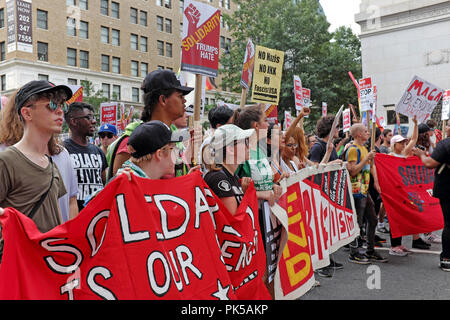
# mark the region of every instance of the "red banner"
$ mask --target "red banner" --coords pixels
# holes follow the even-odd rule
[[[400,158],[378,153],[375,158],[378,179],[381,190],[381,195],[388,217],[393,238],[414,234],[432,232],[443,228],[443,217],[441,207],[437,198],[432,197],[432,193],[434,178],[434,170],[426,168],[418,157]]]
[[[0,219],[4,226],[3,234],[5,242],[3,260],[0,266],[0,299],[193,299],[271,299],[262,280],[265,268],[265,257],[260,236],[256,195],[253,185],[249,187],[236,214],[232,216],[207,186],[198,172],[184,177],[166,180],[153,180],[134,177],[131,182],[124,176],[115,179],[82,210],[78,217],[43,234],[38,231],[33,221],[14,209],[8,208]]]

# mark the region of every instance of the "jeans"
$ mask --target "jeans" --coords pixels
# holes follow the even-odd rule
[[[374,252],[375,232],[378,220],[377,215],[375,209],[374,203],[370,195],[366,197],[360,198],[354,198],[356,212],[357,214],[357,219],[360,230],[362,230],[364,218],[367,223],[366,231],[367,241],[367,252]],[[357,239],[350,244],[350,253],[352,254],[357,253],[358,249],[362,247],[362,242]]]
[[[440,257],[443,258],[450,259],[450,199],[440,199],[440,204],[442,209],[444,221],[444,228],[442,234],[442,251]]]

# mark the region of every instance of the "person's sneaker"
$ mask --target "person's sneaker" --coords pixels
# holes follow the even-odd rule
[[[398,246],[402,251],[408,254],[410,254],[414,252],[410,250],[403,245],[399,245],[401,246]]]
[[[417,249],[428,250],[430,249],[430,245],[425,242],[420,238],[419,239],[413,240],[412,243],[412,247]]]
[[[325,267],[320,269],[319,269],[316,271],[319,276],[324,277],[331,277],[333,276],[333,272],[332,269],[328,268],[329,267]]]
[[[349,260],[350,262],[360,264],[368,264],[370,263],[369,259],[362,254],[358,252],[357,253],[351,254],[350,253]]]
[[[442,258],[440,260],[440,268],[444,271],[450,272],[450,259]]]
[[[409,254],[405,252],[398,246],[396,247],[391,247],[389,251],[389,255],[398,256],[406,256]]]
[[[433,233],[427,233],[423,234],[422,238],[425,242],[430,244],[431,243],[442,243],[442,240],[440,236]]]
[[[375,234],[374,245],[374,246],[379,247],[383,247],[383,243],[386,243],[386,239],[382,238]]]
[[[343,269],[343,264],[337,262],[330,258],[330,265],[329,263],[328,268],[335,269],[333,270]]]
[[[382,226],[384,227],[377,227],[377,232],[382,233],[389,234],[390,232],[388,228],[385,227],[387,226]]]
[[[365,255],[369,260],[369,261],[374,262],[379,262],[383,263],[388,261],[388,259],[383,257],[375,251],[371,252],[366,252]]]
[[[348,244],[346,245],[343,246],[343,247],[345,251],[350,251],[350,245]]]

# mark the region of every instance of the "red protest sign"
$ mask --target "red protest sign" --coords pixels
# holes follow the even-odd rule
[[[326,102],[322,102],[322,117],[326,117],[327,115],[327,104]]]
[[[302,88],[302,96],[303,100],[302,101],[302,105],[305,107],[309,107],[311,103],[311,90],[307,88]]]
[[[303,106],[303,95],[302,84],[301,80],[299,76],[294,75],[294,88],[295,102],[296,110],[301,110]]]
[[[249,38],[246,48],[242,74],[240,83],[245,89],[249,89],[249,87],[251,83],[254,67],[255,57],[255,48],[253,43]]]
[[[350,109],[345,109],[343,112],[343,132],[347,132],[350,131],[351,123],[350,113]]]
[[[101,103],[100,106],[100,124],[103,124],[107,123],[116,126],[117,119],[118,105],[116,102],[111,103],[109,102],[107,103]]]
[[[219,51],[220,21],[221,12],[218,9],[206,4],[200,2],[189,0],[185,0],[184,5],[182,44],[182,51],[181,70],[212,77],[218,77]]]
[[[267,121],[270,123],[278,124],[278,109],[277,105],[275,105],[267,104],[265,107],[265,114],[267,118]]]

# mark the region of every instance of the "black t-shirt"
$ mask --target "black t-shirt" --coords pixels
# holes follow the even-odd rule
[[[231,197],[235,197],[238,207],[241,202],[244,195],[244,193],[237,177],[229,172],[226,168],[222,167],[220,171],[210,171],[205,175],[204,180],[215,194],[220,198]]]
[[[92,144],[88,144],[87,146],[82,146],[76,143],[71,138],[64,140],[64,145],[71,157],[73,167],[76,171],[78,183],[78,192],[77,199],[79,210],[84,209],[84,200],[97,191],[103,189],[102,172],[108,167],[106,158],[102,150],[98,147]]]
[[[310,151],[309,159],[310,161],[319,163],[321,162],[326,153],[327,145],[328,144],[321,139],[317,139],[317,141],[313,146]],[[336,151],[334,147],[333,149],[330,156],[329,161],[333,161],[339,158]]]
[[[435,170],[435,177],[433,191],[433,196],[437,198],[444,199],[450,199],[450,138],[446,138],[438,143],[435,148],[430,157],[435,160],[441,164]],[[443,164],[445,164],[445,168],[442,170],[440,174],[438,173],[440,169]]]

